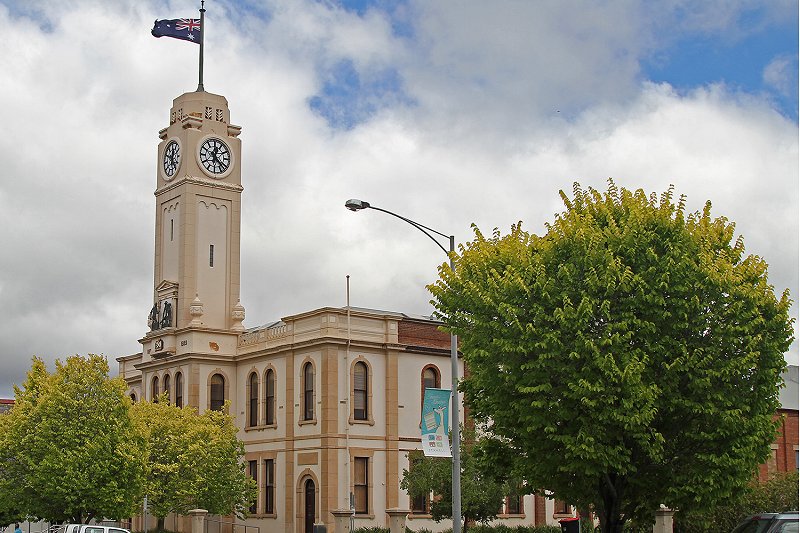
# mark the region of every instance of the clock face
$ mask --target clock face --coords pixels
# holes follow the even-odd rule
[[[180,165],[180,146],[177,141],[171,139],[166,146],[164,152],[162,164],[165,178],[168,180],[174,177]]]
[[[200,146],[198,154],[200,163],[207,172],[215,177],[223,177],[222,175],[227,173],[231,164],[231,153],[229,147],[221,140],[214,137],[210,137],[203,141]]]

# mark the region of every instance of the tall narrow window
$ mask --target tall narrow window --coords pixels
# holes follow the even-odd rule
[[[174,239],[174,219],[171,219],[170,222],[170,241],[173,241]]]
[[[304,408],[303,413],[303,420],[314,420],[314,370],[313,366],[310,362],[305,364],[303,371]]]
[[[158,400],[159,392],[159,380],[158,376],[154,376],[152,380],[152,385],[151,392],[152,394],[151,399],[155,404]]]
[[[369,457],[354,457],[354,487],[355,509],[355,514],[369,514],[369,483]]]
[[[265,411],[266,425],[275,425],[275,372],[271,369],[267,371],[265,378]]]
[[[222,375],[218,374],[214,374],[211,379],[210,389],[210,406],[211,410],[222,411],[224,404],[224,379]]]
[[[258,425],[258,400],[259,396],[258,391],[258,375],[254,372],[250,374],[249,383],[249,403],[248,410],[249,408],[248,424],[251,428]]]
[[[179,408],[183,408],[183,380],[182,373],[178,372],[175,378],[175,405]]]
[[[209,248],[209,266],[212,267],[214,266],[214,246],[212,243]]]
[[[163,383],[163,388],[165,396],[167,403],[169,403],[171,398],[171,380],[169,375],[168,374],[164,376]]]
[[[264,513],[267,514],[275,514],[275,464],[273,459],[267,459],[264,461],[265,465],[265,490]]]
[[[258,461],[254,460],[250,460],[248,463],[250,477],[255,481],[257,487],[258,479]],[[257,499],[255,499],[250,506],[249,511],[251,514],[255,514],[257,511]]]
[[[411,510],[412,514],[430,514],[430,493],[419,496],[411,497]],[[409,454],[409,467],[412,471],[416,464],[420,462],[421,456],[420,451],[415,454]]]
[[[354,408],[353,414],[355,420],[368,420],[368,370],[367,365],[363,362],[357,362],[354,366],[353,376],[354,376],[353,384]]]

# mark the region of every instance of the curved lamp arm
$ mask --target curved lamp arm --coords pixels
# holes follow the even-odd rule
[[[353,212],[365,209],[374,209],[386,213],[402,220],[415,227],[431,239],[448,257],[450,252],[454,252],[454,236],[445,234],[403,216],[385,209],[379,207],[373,206],[368,202],[356,199],[350,199],[345,202],[345,207]],[[441,236],[449,240],[450,247],[449,253],[431,233]],[[453,266],[451,261],[451,267]]]

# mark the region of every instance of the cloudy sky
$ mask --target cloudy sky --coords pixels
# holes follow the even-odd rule
[[[710,198],[714,213],[735,221],[749,251],[768,260],[771,284],[798,297],[798,9],[796,0],[732,1],[439,1],[207,0],[205,89],[228,98],[232,122],[243,127],[242,299],[248,328],[313,308],[345,305],[345,276],[351,275],[351,304],[424,315],[432,311],[425,285],[433,280],[444,255],[425,236],[400,221],[375,211],[352,213],[342,207],[347,198],[360,198],[457,237],[458,243],[470,239],[472,222],[486,232],[522,221],[527,229],[538,233],[561,207],[558,190],[570,191],[573,182],[604,189],[609,176],[620,186],[662,192],[672,183],[694,211]],[[13,395],[12,384],[21,382],[34,354],[50,361],[73,354],[102,353],[112,359],[137,352],[152,300],[157,131],[167,126],[172,98],[196,88],[198,45],[149,35],[154,19],[196,17],[198,4],[189,0],[0,0],[0,96],[3,126],[0,149],[0,398]],[[786,358],[797,364],[797,343]]]

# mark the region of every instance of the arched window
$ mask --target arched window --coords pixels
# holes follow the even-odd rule
[[[222,411],[224,404],[224,377],[220,374],[214,374],[211,379],[210,388],[210,410]]]
[[[182,373],[178,372],[175,377],[175,405],[179,408],[183,408],[183,380]]]
[[[271,369],[269,369],[266,374],[265,379],[265,421],[266,425],[275,425],[275,372]]]
[[[171,391],[170,387],[171,383],[170,377],[168,374],[164,376],[163,383],[163,387],[167,403],[169,403],[171,398]]]
[[[248,426],[253,427],[258,426],[258,400],[259,396],[258,391],[258,375],[254,372],[250,374],[249,381],[249,391],[248,414]]]
[[[439,370],[434,366],[428,366],[424,368],[422,375],[422,385],[423,389],[428,388],[440,388],[441,384]]]
[[[359,361],[354,365],[353,374],[353,407],[354,405],[353,415],[355,420],[368,420],[368,370],[367,365],[363,362]]]
[[[136,395],[135,393],[131,393],[130,396],[131,401],[134,403],[136,402]]]
[[[441,388],[441,379],[439,371],[437,367],[432,365],[429,365],[425,367],[424,366],[421,377],[421,409],[424,401],[425,388]]]
[[[151,399],[154,403],[158,401],[159,391],[159,380],[158,376],[154,376],[152,379],[151,395]]]
[[[304,401],[303,420],[314,420],[314,369],[312,364],[309,362],[303,366],[303,381]]]

